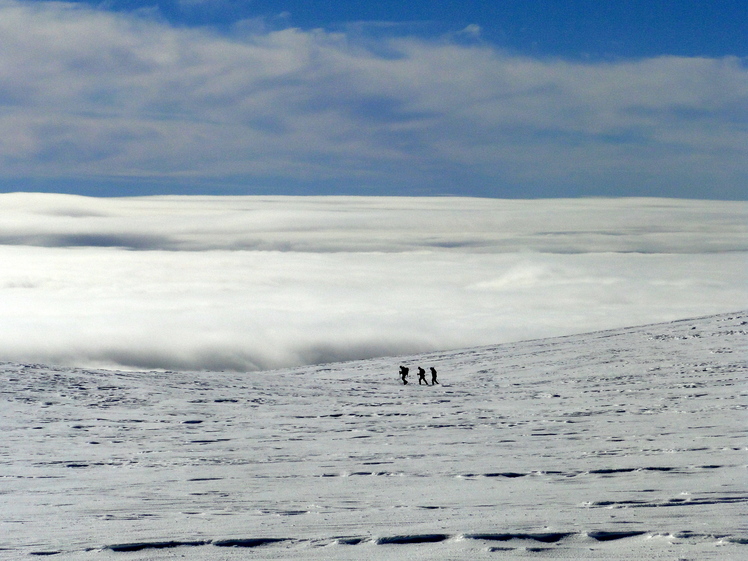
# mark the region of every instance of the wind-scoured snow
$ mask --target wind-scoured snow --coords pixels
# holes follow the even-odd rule
[[[32,555],[53,555],[55,559],[131,560],[136,559],[507,559],[528,557],[578,559],[744,559],[748,554],[746,425],[748,311],[667,323],[463,350],[252,373],[190,372],[125,372],[60,368],[36,364],[0,364],[0,559],[25,559]],[[419,386],[414,372],[419,365],[438,368],[440,386]],[[397,374],[401,363],[411,367],[411,383],[404,387]]]

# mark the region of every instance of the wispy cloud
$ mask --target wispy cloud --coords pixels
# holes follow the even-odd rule
[[[682,318],[744,308],[748,305],[746,273],[748,203],[639,199],[599,199],[512,201],[448,198],[171,197],[120,199],[93,199],[60,195],[0,194],[0,359],[143,368],[248,370],[471,346]]]
[[[287,182],[342,185],[341,190],[387,189],[439,193],[480,192],[493,195],[552,194],[570,188],[579,194],[630,193],[741,198],[748,173],[747,133],[748,71],[741,59],[665,58],[591,63],[535,59],[508,54],[490,46],[405,36],[358,39],[356,34],[288,29],[265,31],[238,26],[233,33],[175,27],[147,17],[109,13],[68,3],[0,1],[0,105],[0,164],[4,178],[166,179],[190,184],[220,180],[224,186],[270,185]]]

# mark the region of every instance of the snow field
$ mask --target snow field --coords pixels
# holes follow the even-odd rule
[[[668,323],[471,349],[252,373],[198,372],[117,372],[14,363],[0,364],[0,559],[53,554],[55,559],[493,559],[530,557],[588,559],[742,559],[746,554],[746,392],[748,311]],[[437,367],[441,386],[401,385],[398,365]]]

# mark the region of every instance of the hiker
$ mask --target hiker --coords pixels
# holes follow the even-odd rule
[[[409,370],[410,369],[404,366],[400,366],[400,375],[402,379],[404,385],[408,384],[406,377],[407,378]]]
[[[422,382],[426,384],[427,386],[429,385],[425,378],[425,371],[422,367],[418,367],[418,381],[421,386]]]
[[[431,374],[432,378],[432,385],[438,384],[439,383],[437,380],[437,372],[435,368],[434,367],[430,367]]]

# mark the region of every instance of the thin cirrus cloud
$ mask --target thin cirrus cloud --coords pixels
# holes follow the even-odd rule
[[[685,318],[746,308],[748,287],[745,274],[748,207],[746,203],[660,199],[579,199],[518,201],[466,198],[340,197],[167,197],[107,199],[23,193],[0,195],[0,358],[6,360],[132,368],[253,370],[457,348]]]
[[[120,191],[245,193],[303,191],[361,194],[466,194],[487,196],[642,195],[743,199],[747,171],[748,71],[740,58],[663,57],[590,63],[519,56],[482,43],[401,35],[360,39],[353,26],[345,32],[294,29],[267,30],[250,26],[223,33],[205,28],[183,28],[141,15],[116,14],[68,3],[0,1],[0,104],[0,164],[4,186],[30,181],[53,184],[119,185]]]

